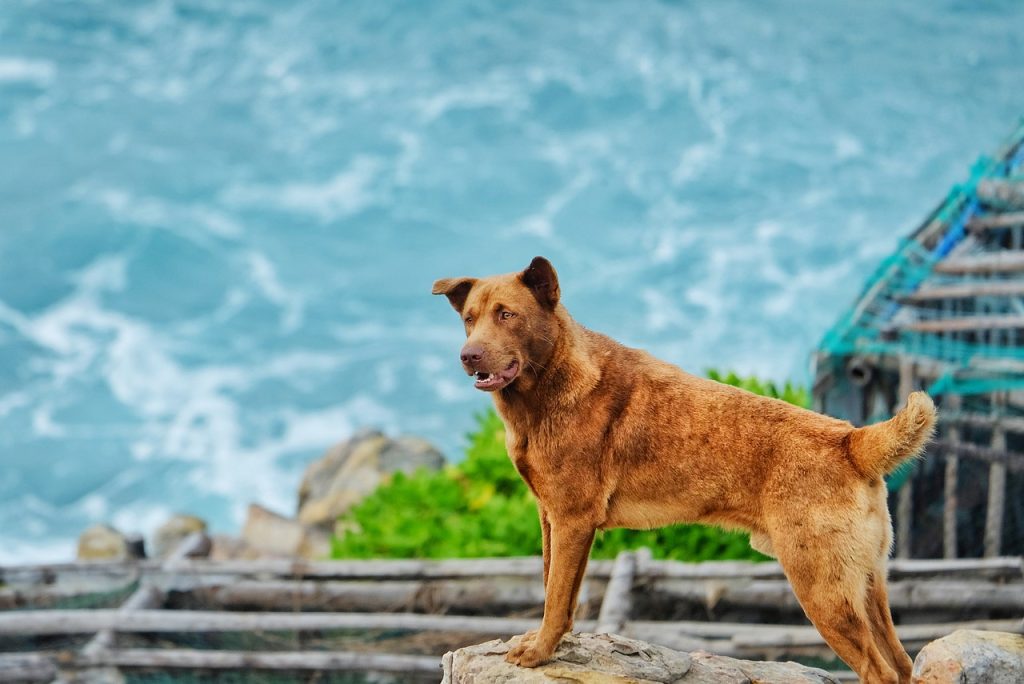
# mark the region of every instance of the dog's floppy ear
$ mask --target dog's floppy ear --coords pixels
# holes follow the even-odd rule
[[[461,313],[469,293],[477,279],[473,278],[462,277],[460,278],[448,278],[440,279],[434,282],[431,294],[438,295],[442,294],[446,296],[453,307],[457,312]]]
[[[533,259],[531,263],[519,276],[520,280],[530,289],[539,303],[549,309],[554,309],[560,299],[560,290],[556,271],[550,262],[544,257],[538,256]]]

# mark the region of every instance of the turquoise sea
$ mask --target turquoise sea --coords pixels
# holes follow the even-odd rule
[[[780,379],[806,380],[809,352],[877,263],[1024,114],[1024,2],[822,2],[802,1],[351,2],[244,0],[4,0],[0,5],[0,562],[69,558],[77,532],[96,520],[148,533],[172,511],[198,512],[223,531],[235,530],[250,499],[288,513],[304,463],[363,424],[424,435],[457,459],[474,413],[489,404],[458,367],[461,327],[445,301],[428,294],[435,277],[520,270],[536,253],[549,256],[561,273],[564,300],[580,321],[699,373],[711,366]]]

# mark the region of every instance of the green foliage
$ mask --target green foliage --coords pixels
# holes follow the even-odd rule
[[[742,388],[755,394],[776,398],[801,407],[810,408],[810,396],[807,388],[795,386],[787,381],[781,390],[772,381],[763,381],[753,376],[741,377],[732,372],[723,374],[713,368],[706,372],[709,378],[718,382]]]
[[[333,539],[332,555],[337,558],[441,558],[538,555],[541,551],[541,536],[534,500],[506,454],[504,425],[492,409],[478,416],[478,427],[470,436],[465,461],[438,472],[421,471],[409,476],[397,474],[339,520],[339,530],[345,530]],[[651,530],[610,530],[598,533],[592,552],[594,558],[612,558],[622,550],[649,547],[655,557],[692,561],[715,560],[765,560],[764,556],[750,548],[745,534],[699,525],[678,525]],[[787,383],[781,390],[773,383],[710,371],[712,379],[806,407],[807,391]]]

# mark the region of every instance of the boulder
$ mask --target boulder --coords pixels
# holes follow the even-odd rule
[[[77,549],[77,559],[82,560],[126,560],[140,557],[140,545],[109,525],[97,524],[85,530],[79,537]]]
[[[947,636],[932,642],[922,649],[914,662],[913,681],[917,684],[1018,684],[1024,681],[1024,635],[1008,633],[970,630],[958,630]]]
[[[440,451],[427,441],[416,437],[400,437],[392,440],[376,430],[365,430],[357,433],[351,438],[332,447],[319,459],[308,466],[298,492],[298,520],[305,525],[322,527],[326,531],[331,530],[338,517],[371,492],[389,475],[398,471],[410,473],[419,468],[440,469],[446,461]]]
[[[183,514],[176,514],[157,529],[154,535],[153,544],[153,551],[158,558],[164,558],[174,551],[182,541],[194,532],[207,532],[207,523],[202,519],[195,516]]]
[[[306,527],[298,521],[282,516],[256,504],[250,504],[241,539],[246,548],[242,555],[249,557],[299,557],[309,559],[322,559],[330,555],[330,535],[322,529]]]
[[[552,661],[537,668],[527,669],[507,663],[503,658],[510,648],[519,642],[520,636],[507,641],[496,640],[446,653],[442,660],[443,674],[442,684],[479,684],[496,682],[537,683],[570,682],[601,684],[625,683],[644,684],[747,684],[752,681],[767,684],[839,684],[825,671],[789,662],[785,663],[744,661],[702,652],[684,653],[615,635],[582,633],[567,635],[561,642]]]

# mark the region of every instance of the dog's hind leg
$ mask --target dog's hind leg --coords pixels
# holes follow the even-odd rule
[[[900,684],[897,672],[880,650],[873,637],[867,604],[868,573],[853,559],[840,555],[852,548],[856,548],[856,540],[838,539],[791,539],[782,544],[777,536],[773,541],[784,570],[805,613],[831,648],[856,672],[863,684]]]
[[[868,613],[876,643],[879,649],[899,675],[899,684],[910,684],[913,664],[898,637],[893,622],[888,601],[886,582],[886,565],[884,556],[869,579],[867,603]]]

